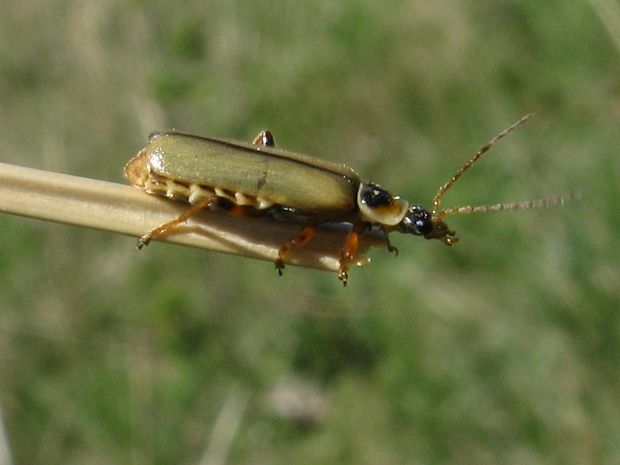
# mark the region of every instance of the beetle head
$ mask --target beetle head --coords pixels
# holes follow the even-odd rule
[[[399,230],[404,233],[410,233],[416,235],[421,235],[428,239],[437,239],[441,240],[447,245],[452,245],[458,241],[454,231],[450,230],[440,217],[434,216],[425,208],[419,205],[411,205],[407,212],[398,226]]]

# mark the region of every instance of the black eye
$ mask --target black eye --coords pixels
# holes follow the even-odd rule
[[[415,223],[416,227],[421,234],[425,235],[431,232],[432,228],[432,223],[430,219],[430,218],[421,218],[416,220]]]
[[[362,193],[361,198],[361,202],[362,202],[370,207],[376,207],[386,205],[390,205],[393,199],[391,194],[387,191],[374,184],[368,184],[366,190]]]

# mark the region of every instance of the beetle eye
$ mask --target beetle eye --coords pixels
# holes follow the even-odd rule
[[[362,193],[360,197],[361,202],[371,207],[385,206],[390,205],[393,199],[392,195],[387,191],[381,188],[375,184],[367,184],[366,188]]]
[[[401,225],[403,232],[410,233],[417,235],[423,235],[425,236],[431,232],[433,228],[433,225],[430,212],[424,208],[418,205],[415,205],[410,207],[409,211],[402,220]]]

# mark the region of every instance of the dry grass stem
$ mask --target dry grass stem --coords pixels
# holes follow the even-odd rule
[[[0,211],[13,214],[91,228],[138,237],[154,227],[175,217],[187,209],[187,205],[150,195],[130,186],[0,163]],[[299,232],[300,224],[279,222],[266,218],[237,218],[218,212],[207,211],[190,219],[186,225],[178,228],[178,232],[161,239],[165,241],[271,261],[275,261],[280,245]],[[333,271],[337,271],[340,249],[345,239],[347,227],[321,227],[311,243],[290,253],[290,264]],[[383,247],[383,240],[371,235],[364,239],[361,249],[363,255],[371,245]]]

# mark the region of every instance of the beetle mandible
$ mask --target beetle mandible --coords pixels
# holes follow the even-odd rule
[[[126,164],[124,172],[130,183],[146,192],[188,202],[191,206],[178,217],[155,228],[138,239],[138,248],[145,246],[153,239],[167,234],[190,217],[205,208],[221,210],[237,216],[269,216],[275,219],[297,219],[302,224],[301,231],[280,246],[275,264],[280,276],[286,260],[293,249],[308,243],[314,235],[316,225],[332,222],[349,222],[351,226],[341,250],[338,278],[346,286],[349,266],[356,257],[360,236],[374,228],[383,232],[388,250],[397,255],[399,251],[389,242],[389,233],[396,231],[439,240],[450,247],[459,240],[443,220],[449,214],[528,209],[563,204],[568,196],[558,196],[519,203],[441,208],[441,201],[447,190],[485,153],[505,136],[529,120],[532,115],[528,114],[487,142],[445,183],[438,190],[429,209],[405,200],[374,183],[362,181],[356,172],[346,166],[278,149],[270,131],[262,131],[251,144],[173,132],[158,132],[149,136],[149,144]]]

